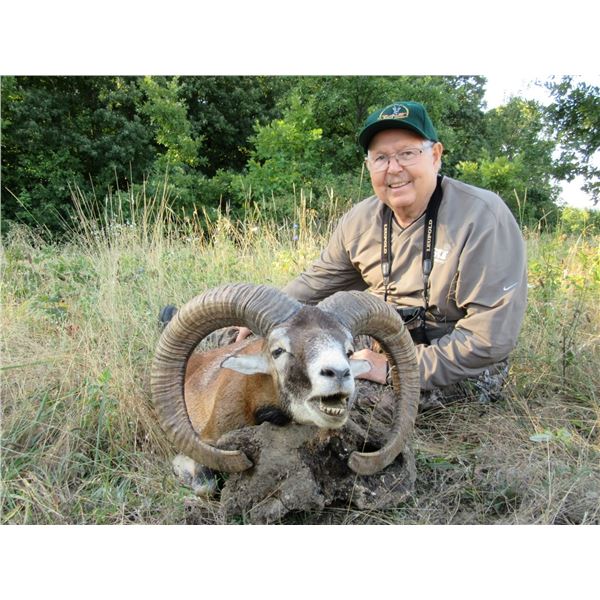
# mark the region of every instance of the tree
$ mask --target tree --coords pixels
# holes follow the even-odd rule
[[[202,140],[201,153],[193,169],[189,167],[169,167],[169,181],[175,189],[174,203],[176,208],[191,214],[199,204],[210,213],[225,206],[234,209],[241,207],[245,196],[243,188],[240,184],[241,172],[245,170],[251,155],[252,136],[256,126],[267,123],[281,113],[275,102],[295,78],[259,77],[180,77],[176,83],[177,89],[170,101],[185,106],[185,116],[182,112],[177,120],[187,122],[186,133],[193,139]],[[174,86],[172,81],[166,85]]]
[[[507,104],[489,111],[485,115],[483,126],[483,145],[475,161],[461,161],[457,166],[459,177],[469,183],[492,190],[501,196],[516,216],[525,221],[539,220],[555,209],[555,203],[559,190],[552,178],[554,168],[553,155],[556,144],[546,137],[544,115],[541,107],[537,102],[513,97]]]
[[[363,153],[356,139],[366,117],[375,109],[399,100],[418,100],[426,106],[445,148],[442,172],[497,191],[519,216],[538,220],[554,207],[557,191],[555,179],[585,176],[587,189],[598,195],[598,168],[594,163],[600,136],[598,88],[566,78],[549,84],[555,101],[545,113],[537,104],[515,97],[503,107],[484,112],[485,78],[476,76],[439,76],[269,77],[2,77],[2,217],[58,230],[62,220],[68,219],[73,184],[102,199],[110,189],[146,184],[149,194],[160,187],[168,173],[175,210],[193,211],[199,204],[210,211],[224,206],[241,207],[251,188],[255,197],[276,195],[281,206],[294,187],[312,187],[316,201],[332,189],[343,199],[355,199],[366,193],[361,175]],[[558,161],[552,155],[558,143],[563,153]]]
[[[194,167],[200,162],[198,153],[202,140],[201,136],[192,136],[190,123],[187,116],[187,109],[185,105],[180,99],[180,88],[177,77],[169,79],[152,77],[145,77],[141,82],[141,87],[147,98],[141,107],[141,112],[147,116],[154,127],[156,141],[164,150],[157,160],[158,165],[161,170],[169,165],[179,167],[189,166]]]
[[[255,134],[251,139],[255,148],[251,151],[245,185],[251,189],[255,198],[276,196],[281,197],[290,196],[295,188],[311,188],[318,179],[326,177],[330,171],[330,167],[326,162],[322,137],[323,130],[315,126],[315,122],[309,106],[303,104],[299,96],[295,95],[291,102],[291,106],[285,111],[282,119],[276,119],[267,125],[256,125]]]
[[[548,106],[546,114],[555,132],[555,139],[560,144],[561,154],[556,173],[558,178],[570,181],[579,175],[583,177],[585,182],[582,189],[591,194],[595,205],[600,199],[600,168],[597,161],[600,144],[600,88],[581,81],[576,81],[574,77],[568,76],[558,81],[550,81],[546,85],[555,101]]]
[[[140,96],[136,78],[104,77],[2,77],[2,219],[18,220],[54,231],[60,229],[63,221],[68,218],[71,201],[70,186],[76,185],[89,192],[94,186],[103,192],[113,186],[126,186],[130,178],[140,180],[150,165],[154,154],[151,131],[136,109]]]
[[[444,165],[445,172],[454,175],[457,161],[474,158],[480,149],[483,115],[484,78],[467,76],[453,77],[427,76],[419,77],[355,76],[351,77],[301,77],[293,92],[284,101],[289,109],[294,94],[301,97],[313,115],[314,123],[323,130],[323,146],[332,166],[335,175],[355,171],[362,163],[363,153],[356,140],[366,118],[373,110],[399,100],[416,100],[424,104],[437,127],[440,138],[446,149]]]
[[[291,103],[297,98],[301,98],[304,105],[312,116],[312,126],[322,129],[322,146],[335,175],[355,171],[362,161],[362,151],[357,143],[357,135],[373,104],[378,102],[385,90],[385,78],[379,77],[356,76],[354,77],[305,77],[300,79],[297,85],[287,99],[288,110],[292,109]]]
[[[235,172],[244,170],[249,157],[254,122],[265,123],[282,114],[276,106],[277,100],[296,78],[253,77],[4,77],[1,82],[2,110],[2,216],[5,221],[18,220],[57,232],[69,217],[72,187],[77,186],[86,194],[98,193],[100,202],[111,189],[139,185],[147,179],[150,193],[162,183],[167,170],[176,207],[192,211],[196,204],[217,207]]]
[[[293,77],[235,76],[209,76],[205,77],[179,77],[180,96],[187,106],[187,116],[191,125],[191,134],[198,139],[201,135],[204,141],[202,150],[204,158],[203,171],[207,177],[213,177],[219,170],[239,172],[243,171],[249,158],[251,145],[249,138],[253,135],[255,124],[265,125],[275,118],[280,118],[282,113],[277,104],[280,98],[297,79]]]

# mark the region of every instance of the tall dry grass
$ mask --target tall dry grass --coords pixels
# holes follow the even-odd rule
[[[160,307],[167,303],[181,304],[203,290],[225,282],[249,281],[281,286],[305,268],[325,244],[338,206],[332,193],[331,214],[320,216],[308,209],[301,195],[294,221],[276,224],[251,211],[237,224],[224,215],[210,222],[205,214],[183,222],[169,211],[166,195],[157,199],[129,198],[126,212],[120,203],[99,211],[75,193],[78,221],[69,242],[53,246],[26,229],[13,229],[2,247],[2,374],[1,523],[186,523],[190,505],[208,523],[219,522],[216,502],[199,502],[171,476],[169,458],[172,451],[154,419],[149,398],[149,367],[158,335],[156,319]],[[414,497],[393,511],[370,513],[333,509],[324,516],[329,523],[595,523],[600,520],[599,388],[598,384],[600,260],[597,239],[527,231],[531,289],[527,318],[513,362],[505,400],[491,405],[457,405],[419,416],[415,440],[419,474]],[[314,522],[313,515],[300,515],[299,522]]]

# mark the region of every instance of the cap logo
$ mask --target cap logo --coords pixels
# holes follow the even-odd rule
[[[390,106],[385,108],[379,115],[378,120],[391,119],[406,119],[409,115],[409,109],[405,105],[401,104],[394,104]]]

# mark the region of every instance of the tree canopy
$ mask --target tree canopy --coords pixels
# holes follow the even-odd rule
[[[596,205],[600,197],[600,163],[597,159],[600,146],[600,88],[581,81],[576,82],[574,77],[564,77],[559,81],[551,81],[546,84],[551,93],[553,100],[546,112],[547,119],[554,131],[554,138],[562,149],[556,172],[557,176],[568,181],[579,175],[585,179],[583,189],[591,194]]]
[[[267,198],[279,216],[287,213],[294,190],[311,188],[316,205],[333,190],[342,197],[354,198],[361,172],[362,154],[356,136],[370,111],[397,100],[412,99],[425,103],[445,147],[443,173],[497,191],[521,220],[537,220],[555,210],[560,181],[583,176],[586,188],[597,200],[599,167],[594,164],[600,142],[600,105],[598,88],[569,77],[545,82],[553,99],[548,107],[518,97],[488,112],[484,104],[486,80],[480,76],[240,77],[44,77],[3,77],[1,83],[2,137],[2,221],[20,221],[58,233],[71,214],[73,189],[77,188],[101,201],[108,193],[143,185],[152,192],[169,179],[175,209],[189,215],[200,207],[210,213],[226,206],[234,212],[251,202]]]

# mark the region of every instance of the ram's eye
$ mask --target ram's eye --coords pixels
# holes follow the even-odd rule
[[[354,354],[354,350],[352,349],[348,349],[346,353],[348,358],[349,358]]]
[[[272,357],[275,359],[279,357],[284,351],[284,349],[282,348],[277,348],[271,352]]]

